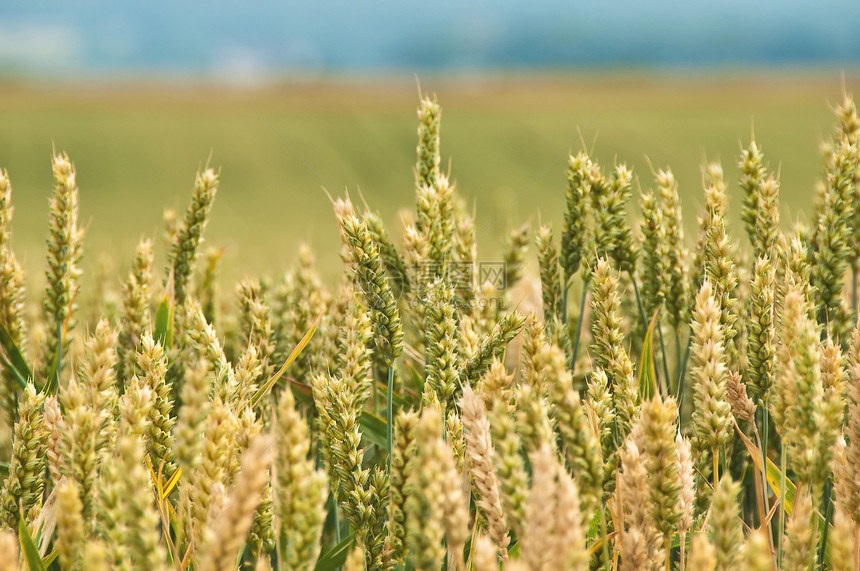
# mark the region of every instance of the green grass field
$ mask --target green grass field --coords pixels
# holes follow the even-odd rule
[[[42,278],[52,146],[67,151],[77,166],[83,220],[88,226],[86,267],[91,268],[102,252],[123,265],[142,235],[161,236],[163,208],[185,208],[196,169],[208,160],[221,168],[222,185],[215,207],[207,243],[225,248],[225,272],[231,279],[243,272],[275,273],[294,260],[298,242],[307,241],[326,256],[318,262],[328,278],[341,270],[335,247],[338,238],[329,202],[321,187],[363,195],[399,236],[397,210],[412,206],[417,94],[414,82],[340,80],[236,91],[216,87],[136,86],[85,88],[68,86],[4,84],[0,89],[0,166],[8,169],[15,191],[14,243],[33,281]],[[488,243],[517,222],[547,220],[560,229],[567,153],[581,147],[580,136],[604,164],[616,159],[632,165],[643,188],[654,184],[648,161],[656,168],[672,166],[681,186],[687,227],[691,231],[702,202],[699,168],[704,159],[722,159],[728,182],[737,181],[736,159],[740,143],[747,144],[752,128],[771,165],[781,171],[784,221],[807,214],[820,172],[819,143],[832,130],[831,104],[841,99],[842,79],[834,73],[734,77],[617,75],[459,80],[422,80],[423,90],[437,93],[443,108],[442,153],[463,196],[476,205],[479,243]],[[737,192],[730,192],[734,214],[740,209]],[[484,260],[498,253],[485,251],[478,254]]]

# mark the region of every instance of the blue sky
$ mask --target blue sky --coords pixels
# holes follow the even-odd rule
[[[379,73],[428,70],[459,71],[512,69],[632,67],[693,67],[779,65],[815,65],[850,66],[860,63],[860,0],[834,0],[815,3],[792,0],[689,2],[615,0],[588,2],[488,0],[484,1],[439,0],[434,2],[318,0],[314,2],[163,0],[135,3],[96,1],[5,1],[0,7],[0,73],[34,75],[182,76],[249,79],[295,73]]]

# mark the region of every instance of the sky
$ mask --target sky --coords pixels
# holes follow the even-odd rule
[[[860,0],[826,0],[816,3],[793,0],[654,1],[618,0],[588,1],[438,0],[431,2],[396,0],[287,2],[268,0],[225,1],[207,0],[129,2],[46,0],[5,0],[0,7],[0,74],[56,77],[71,76],[210,78],[241,82],[288,75],[393,73],[407,71],[463,72],[534,69],[669,68],[700,68],[762,66],[856,66],[860,61]]]

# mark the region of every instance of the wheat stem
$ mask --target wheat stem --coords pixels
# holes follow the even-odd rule
[[[685,556],[686,550],[686,532],[680,532],[679,535],[680,562],[679,571],[685,571],[686,560]]]
[[[387,458],[387,469],[390,474],[391,468],[391,461],[393,441],[393,386],[394,368],[392,363],[388,367],[387,392],[386,415],[386,440],[388,457]]]
[[[682,414],[683,406],[683,391],[687,365],[690,354],[691,346],[693,337],[692,332],[688,337],[687,342],[680,365],[680,371],[678,374],[678,385],[676,397],[676,400],[678,404],[678,424],[680,425],[683,418]]]
[[[785,529],[785,518],[786,514],[785,510],[786,494],[786,443],[783,441],[781,449],[780,462],[780,514],[778,534],[778,546],[777,567],[780,568],[782,564],[783,550],[784,549],[783,540]]]
[[[713,480],[714,488],[716,489],[717,484],[719,481],[719,450],[716,446],[712,448],[713,472]]]
[[[763,441],[757,428],[753,425],[762,455],[762,466],[766,468],[767,464],[768,436],[769,413],[767,405],[762,408]],[[766,474],[764,469],[760,474],[760,478],[763,492],[762,499],[765,518],[770,511],[767,492],[768,486]],[[771,554],[773,554],[774,550],[772,528],[772,524],[763,518],[761,526],[764,527],[767,522],[766,533]]]
[[[852,284],[851,295],[853,314],[856,316],[858,312],[858,268],[854,267],[852,270]]]
[[[608,526],[606,518],[605,510],[602,506],[599,508],[600,520],[600,530],[602,537],[601,548],[603,561],[609,562],[610,560],[609,547]]]
[[[818,566],[823,568],[826,548],[828,540],[828,533],[830,525],[833,520],[834,512],[834,505],[832,493],[833,483],[829,481],[825,485],[822,494],[822,503],[825,507],[823,527],[821,540],[819,546],[817,557]]]
[[[767,541],[771,556],[774,554],[774,550],[773,539],[767,515],[770,511],[767,493],[768,486],[766,474],[766,470],[762,470],[756,479],[756,492],[759,500],[760,518],[761,522],[760,527],[764,530],[767,537]],[[753,418],[752,427],[759,448],[762,456],[762,466],[767,467],[767,460],[766,445],[763,445],[759,430],[755,424],[755,418]],[[763,418],[765,425],[767,421],[767,407],[762,407],[764,417]]]
[[[670,393],[671,387],[669,386],[670,382],[669,370],[668,369],[666,353],[666,347],[664,341],[664,337],[660,320],[655,322],[659,336],[662,354],[662,360],[664,376],[661,380],[662,392],[662,396],[668,396]]]
[[[573,345],[572,355],[570,365],[571,372],[575,374],[575,368],[580,342],[586,304],[589,288],[589,278],[585,278],[583,281],[582,292],[577,327]]]
[[[644,330],[647,331],[648,325],[648,321],[645,313],[638,286],[637,282],[633,273],[632,272],[628,272],[633,285],[639,313],[643,326]]]
[[[566,325],[567,321],[567,315],[568,297],[569,291],[566,280],[564,288],[562,295],[562,308],[561,317],[562,325]]]

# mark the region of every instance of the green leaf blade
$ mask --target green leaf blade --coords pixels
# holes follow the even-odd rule
[[[24,518],[19,518],[19,523],[18,527],[19,535],[19,539],[23,555],[29,570],[32,571],[45,571],[46,569],[35,543],[29,532]]]
[[[15,343],[7,329],[0,324],[0,345],[4,351],[9,369],[13,372],[21,388],[26,388],[27,383],[31,381],[34,377],[21,352]]]
[[[324,554],[319,558],[314,568],[314,571],[334,571],[344,565],[355,540],[355,533],[353,532]]]
[[[367,441],[384,449],[387,444],[387,424],[386,419],[364,410],[361,415],[360,422],[361,431],[362,435]]]
[[[257,391],[251,400],[250,405],[253,409],[262,399],[282,376],[287,369],[295,360],[308,344],[316,331],[322,317],[321,313],[315,320],[300,342],[294,349],[278,372],[277,372],[261,387]]]
[[[174,319],[174,277],[172,269],[165,285],[164,295],[157,309],[155,318],[154,329],[154,339],[166,350],[171,348],[173,341]]]
[[[638,388],[638,398],[640,402],[652,399],[656,392],[656,373],[654,361],[653,342],[654,331],[657,326],[657,318],[659,314],[659,309],[651,319],[643,342],[640,359],[637,382]]]

